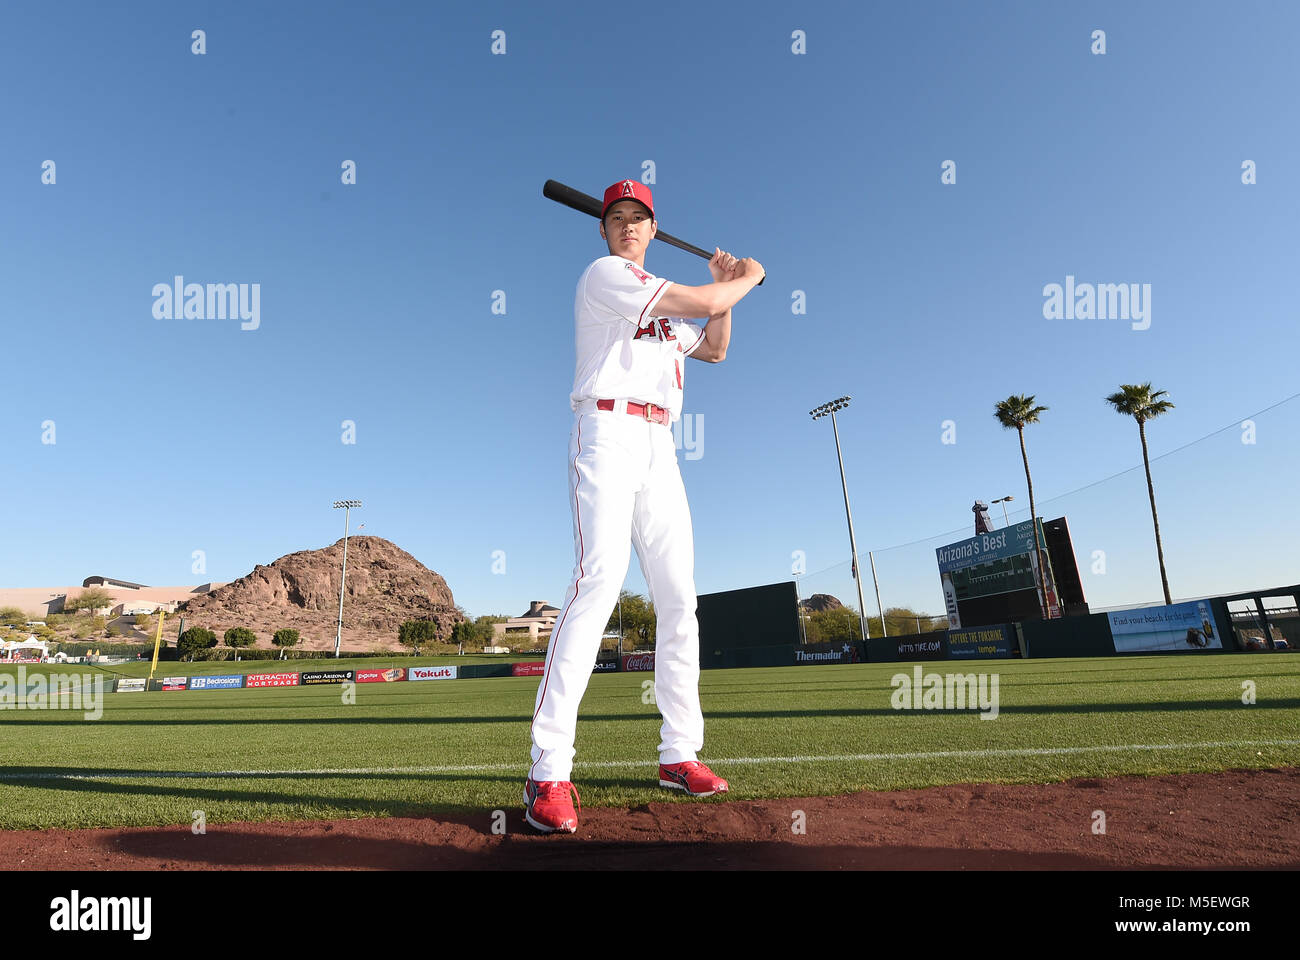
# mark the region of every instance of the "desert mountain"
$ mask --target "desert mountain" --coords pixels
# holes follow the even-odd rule
[[[251,573],[181,605],[177,613],[185,617],[186,627],[203,626],[217,633],[219,644],[227,628],[243,626],[257,634],[259,647],[268,647],[276,629],[296,628],[303,637],[297,649],[333,650],[338,616],[343,539],[326,548],[294,552],[266,565],[257,565]],[[406,620],[431,620],[437,625],[438,640],[447,640],[454,624],[462,620],[444,578],[386,539],[373,536],[351,536],[348,541],[342,639],[342,650],[399,649],[398,629]]]
[[[800,606],[804,609],[811,612],[818,612],[842,607],[843,605],[838,599],[831,595],[825,594],[814,594],[808,598],[800,601]]]

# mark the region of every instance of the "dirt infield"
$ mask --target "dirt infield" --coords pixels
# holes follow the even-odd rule
[[[524,821],[520,808],[506,810],[505,835],[493,834],[491,810],[475,816],[210,824],[202,836],[188,827],[0,832],[0,865],[16,870],[441,869],[1057,869],[1300,869],[1300,768],[1199,774],[1074,780],[1048,785],[977,784],[839,796],[756,801],[676,799],[629,809],[599,808],[583,811],[577,835],[538,836]],[[1094,810],[1105,813],[1105,834],[1093,833]],[[800,810],[807,833],[794,832]]]

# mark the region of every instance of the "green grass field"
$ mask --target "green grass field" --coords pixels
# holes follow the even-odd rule
[[[412,815],[518,808],[528,760],[529,729],[538,677],[355,685],[355,704],[344,703],[340,687],[106,694],[98,721],[69,710],[0,710],[0,828],[188,824],[199,809],[209,822]],[[912,673],[912,663],[705,671],[700,682],[707,726],[703,758],[731,783],[733,799],[809,795],[966,782],[1046,782],[1072,778],[1300,765],[1300,657],[1279,654],[923,663],[925,673],[992,672],[999,676],[999,714],[989,721],[970,711],[893,709],[891,676]],[[658,713],[642,696],[647,674],[593,675],[581,709],[574,776],[585,807],[635,804],[681,796],[657,788]],[[392,661],[161,664],[157,675],[392,665]],[[25,673],[91,673],[89,667],[28,664]],[[111,667],[115,676],[147,676],[148,664]],[[1242,704],[1244,681],[1255,683],[1257,703]],[[473,662],[467,658],[427,658],[417,662]]]

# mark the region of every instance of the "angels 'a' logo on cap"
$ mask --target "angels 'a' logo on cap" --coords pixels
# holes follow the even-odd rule
[[[611,185],[604,191],[602,209],[602,219],[608,212],[611,206],[620,201],[632,200],[644,206],[652,218],[654,216],[653,203],[650,187],[631,179],[627,179]]]

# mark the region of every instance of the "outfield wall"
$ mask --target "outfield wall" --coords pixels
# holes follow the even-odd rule
[[[1254,599],[1267,629],[1271,624],[1261,598],[1300,600],[1300,585],[1173,604],[1054,619],[930,632],[839,643],[802,644],[791,642],[727,645],[732,629],[710,631],[718,647],[701,638],[701,667],[726,669],[775,666],[1026,658],[1052,658],[1168,654],[1257,652],[1244,642],[1240,618],[1236,623],[1227,602]],[[327,669],[291,670],[286,662],[243,673],[174,675],[153,678],[104,678],[105,692],[190,691],[225,689],[266,689],[352,683],[386,683],[510,677],[540,677],[545,671],[544,659],[481,664],[443,664],[347,669],[342,663]],[[626,655],[620,660],[597,660],[592,673],[654,671],[654,655],[652,651]],[[732,624],[740,598],[737,594],[715,608]],[[783,638],[791,629],[786,624],[764,635],[764,639]],[[1273,619],[1296,616],[1300,603],[1278,614],[1274,606]],[[783,602],[775,589],[762,588],[768,599]],[[75,672],[74,664],[47,664],[46,670],[57,666]],[[1185,629],[1189,648],[1180,641]],[[1271,645],[1282,650],[1280,640]]]
[[[1022,651],[1027,658],[1080,657],[1110,656],[1116,654],[1107,614],[1099,613],[1051,620],[1033,620],[1014,625],[1019,634]]]

